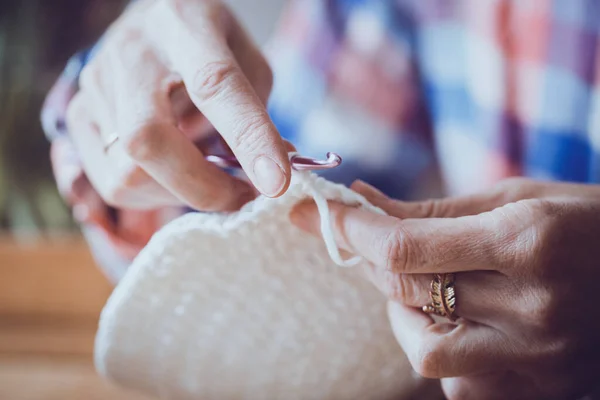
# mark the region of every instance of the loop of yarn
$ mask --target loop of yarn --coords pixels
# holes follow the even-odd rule
[[[328,253],[330,257],[338,266],[345,267],[354,267],[362,261],[362,257],[358,256],[353,257],[347,260],[344,260],[340,253],[339,248],[336,244],[327,199],[323,194],[312,185],[307,185],[309,194],[315,202],[320,216],[320,226],[321,234],[325,244]],[[295,155],[299,154],[296,152],[288,152],[288,156],[290,159]],[[304,174],[298,171],[294,174]]]
[[[351,267],[355,266],[361,262],[363,258],[359,256],[355,256],[348,259],[344,260],[335,241],[327,198],[321,193],[313,187],[309,187],[309,193],[315,202],[320,216],[320,226],[321,234],[325,244],[328,253],[333,262],[334,262],[341,267]]]
[[[393,398],[415,386],[410,364],[402,354],[387,319],[385,301],[378,290],[358,273],[338,267],[355,265],[361,258],[343,259],[335,243],[328,200],[378,213],[384,213],[359,194],[307,171],[294,171],[289,191],[277,198],[260,197],[244,206],[239,212],[228,214],[189,213],[164,226],[138,255],[112,294],[101,314],[95,348],[95,364],[101,374],[126,387],[165,399],[178,400],[197,398],[218,399],[278,399],[371,400]],[[290,209],[305,199],[315,199],[322,222],[320,239],[299,231],[289,220]]]

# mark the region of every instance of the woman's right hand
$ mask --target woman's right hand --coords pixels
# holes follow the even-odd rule
[[[80,90],[69,105],[67,124],[87,176],[98,193],[108,204],[122,208],[151,209],[163,206],[185,204],[198,210],[211,211],[235,210],[254,197],[255,191],[246,181],[233,177],[205,160],[200,142],[216,129],[236,156],[253,185],[265,195],[273,197],[283,194],[289,185],[291,171],[287,153],[288,149],[269,117],[265,107],[272,85],[272,73],[266,61],[227,8],[219,0],[139,0],[126,10],[106,33],[94,58],[84,69],[80,78]],[[120,138],[111,145],[111,137]]]

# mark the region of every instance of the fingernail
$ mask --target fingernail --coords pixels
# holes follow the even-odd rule
[[[376,188],[372,186],[361,180],[357,180],[351,185],[351,189],[357,192],[362,195],[370,201],[387,199],[387,196]]]
[[[364,181],[360,180],[355,180],[351,185],[350,187],[354,190],[360,190],[362,187],[363,189],[367,187],[367,185]]]
[[[286,177],[281,167],[274,161],[266,156],[262,156],[255,162],[253,170],[258,188],[265,196],[274,196],[278,195],[286,184]]]

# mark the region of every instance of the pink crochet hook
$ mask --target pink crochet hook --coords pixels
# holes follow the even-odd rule
[[[295,154],[290,157],[290,162],[293,169],[298,171],[309,170],[318,170],[335,168],[341,164],[342,159],[338,154],[328,151],[326,160],[319,160]],[[209,161],[222,168],[241,168],[241,166],[237,159],[233,156],[225,156],[209,155],[205,158]]]

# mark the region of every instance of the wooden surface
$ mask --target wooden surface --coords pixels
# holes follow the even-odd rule
[[[112,289],[110,285],[96,267],[82,239],[77,237],[38,241],[19,242],[7,236],[0,236],[0,399],[15,400],[101,400],[141,400],[146,398],[113,386],[97,376],[92,363],[93,342],[100,311]]]

